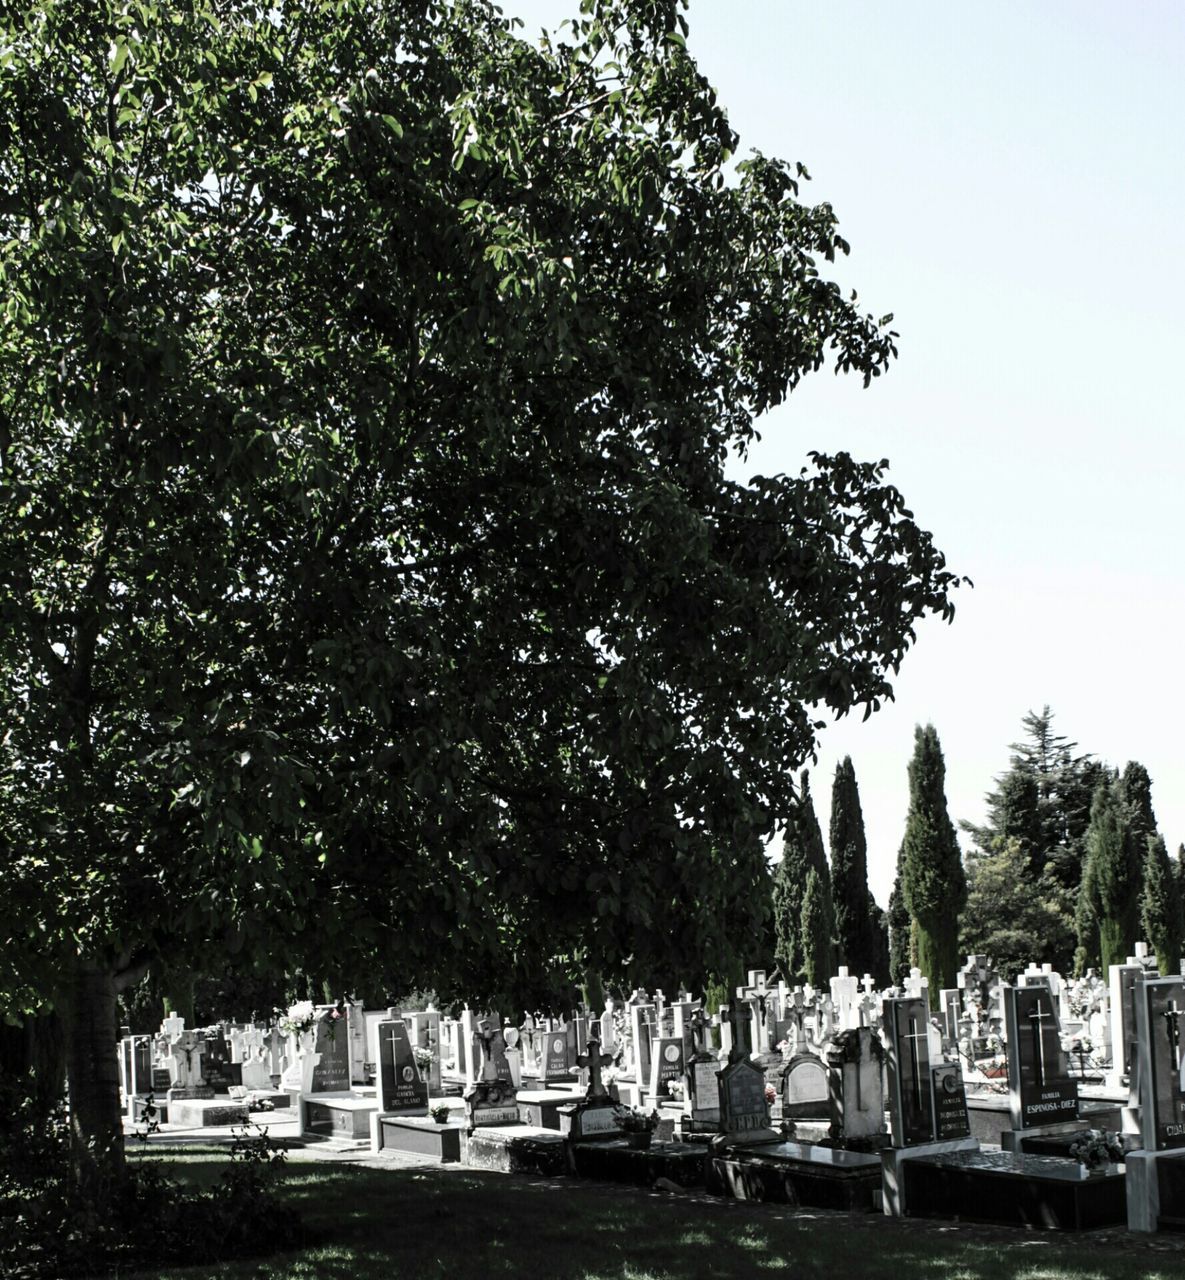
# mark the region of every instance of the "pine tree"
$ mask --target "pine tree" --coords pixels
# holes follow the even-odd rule
[[[834,923],[830,878],[822,835],[811,797],[808,771],[804,770],[800,780],[799,795],[786,825],[783,840],[783,852],[774,879],[773,897],[777,946],[776,956],[780,970],[788,982],[805,974],[807,944],[801,933],[802,912],[809,870],[817,872],[827,948],[831,949]]]
[[[851,757],[846,757],[837,767],[833,786],[830,831],[831,868],[838,964],[847,966],[850,972],[858,975],[873,969],[872,922],[869,913],[870,897],[867,880],[867,845],[858,789]]]
[[[902,870],[904,851],[904,844],[899,851],[894,885],[889,899],[886,921],[889,934],[889,984],[900,984],[908,974],[911,967],[911,917],[905,902],[902,887]]]
[[[833,952],[826,898],[825,882],[813,865],[808,871],[800,921],[800,938],[803,949],[803,976],[813,987],[824,987],[833,973]]]
[[[915,752],[909,767],[910,805],[905,834],[902,880],[903,899],[915,924],[919,967],[929,979],[931,991],[954,987],[958,964],[958,917],[966,898],[966,884],[959,848],[948,812],[944,790],[945,767],[938,736],[932,724],[915,729]]]
[[[1181,904],[1176,879],[1163,838],[1156,836],[1148,838],[1144,865],[1143,888],[1141,900],[1141,921],[1144,937],[1156,955],[1160,972],[1166,976],[1178,973],[1181,956]]]
[[[1133,828],[1133,808],[1124,801],[1122,783],[1114,782],[1098,789],[1092,808],[1088,845],[1097,910],[1100,956],[1104,972],[1109,975],[1110,965],[1123,962],[1137,938],[1143,861]]]

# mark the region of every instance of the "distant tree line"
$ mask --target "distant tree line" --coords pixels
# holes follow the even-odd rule
[[[805,770],[801,776],[795,805],[785,824],[782,855],[773,877],[775,948],[779,968],[785,978],[821,984],[840,966],[899,984],[915,964],[928,976],[932,991],[954,986],[961,957],[970,953],[988,954],[1001,974],[1011,978],[1032,962],[1051,964],[1064,974],[1121,963],[1141,937],[1151,945],[1163,973],[1177,972],[1185,929],[1185,845],[1173,860],[1156,825],[1148,769],[1134,761],[1119,771],[1053,731],[1053,714],[1048,706],[1023,718],[1024,738],[1010,746],[1009,766],[988,795],[984,824],[960,823],[969,846],[963,856],[945,798],[945,762],[934,726],[918,726],[908,773],[910,804],[887,911],[880,910],[867,885],[867,841],[851,757],[838,765],[833,786],[829,863]]]

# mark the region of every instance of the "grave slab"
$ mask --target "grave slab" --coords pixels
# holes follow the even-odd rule
[[[300,1099],[300,1128],[302,1135],[317,1138],[366,1139],[370,1132],[370,1115],[378,1111],[377,1100],[346,1093],[340,1094],[318,1093],[310,1095],[302,1095]]]
[[[559,1108],[579,1100],[582,1095],[571,1091],[545,1090],[523,1090],[519,1089],[516,1098],[520,1117],[523,1123],[536,1127],[559,1131],[561,1126]]]
[[[461,1138],[466,1126],[463,1121],[439,1124],[431,1119],[418,1116],[388,1116],[378,1116],[377,1133],[377,1151],[387,1150],[434,1156],[443,1163],[458,1162],[461,1157]]]
[[[652,1142],[648,1149],[631,1148],[626,1140],[619,1138],[601,1142],[568,1144],[568,1162],[570,1171],[577,1176],[642,1186],[652,1186],[660,1177],[685,1187],[701,1187],[705,1179],[706,1144],[681,1142]]]
[[[873,1212],[881,1209],[882,1165],[878,1155],[825,1148],[806,1143],[787,1141],[711,1157],[706,1170],[706,1185],[710,1193],[739,1199],[853,1211]]]
[[[173,1128],[210,1127],[223,1127],[245,1123],[249,1115],[247,1106],[242,1103],[232,1103],[225,1099],[173,1099],[168,1102],[169,1124]]]
[[[1012,1224],[1036,1229],[1080,1231],[1125,1224],[1127,1216],[1124,1168],[1089,1173],[1076,1163],[1057,1158],[1009,1152],[959,1151],[928,1155],[918,1155],[901,1162],[907,1215]]]
[[[461,1157],[463,1163],[472,1167],[510,1173],[524,1173],[545,1176],[558,1176],[568,1173],[564,1139],[554,1131],[522,1125],[513,1125],[500,1128],[488,1127],[475,1129],[473,1133],[462,1136]]]

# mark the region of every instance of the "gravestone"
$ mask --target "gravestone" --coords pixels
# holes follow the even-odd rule
[[[314,1053],[319,1056],[313,1068],[309,1093],[332,1093],[349,1092],[351,1088],[351,1055],[347,1016],[332,1018],[327,1009],[321,1009],[315,1025]]]
[[[961,1068],[958,1063],[943,1063],[931,1068],[931,1092],[933,1111],[933,1130],[935,1140],[939,1142],[970,1136],[970,1127]]]
[[[656,1039],[652,1046],[651,1069],[649,1084],[651,1105],[655,1106],[663,1099],[669,1097],[668,1082],[673,1081],[682,1082],[684,1074],[684,1052],[682,1036]]]
[[[600,1038],[601,1022],[595,1019],[590,1022],[586,1049],[577,1056],[577,1064],[583,1073],[587,1073],[588,1082],[584,1098],[578,1102],[563,1104],[558,1109],[561,1136],[574,1143],[595,1140],[615,1139],[620,1136],[620,1128],[617,1123],[615,1105],[603,1082],[602,1071],[613,1063],[613,1054],[602,1050]]]
[[[794,1055],[783,1070],[782,1079],[783,1116],[790,1119],[809,1118],[819,1118],[827,1115],[831,1096],[828,1067],[819,1055],[807,1052]]]
[[[473,1043],[477,1058],[478,1079],[464,1095],[470,1132],[479,1127],[518,1124],[520,1119],[516,1094],[505,1058],[505,1045],[502,1031],[489,1018],[482,1018],[476,1025]],[[551,1039],[562,1039],[566,1045],[566,1036],[562,1031],[550,1034]]]
[[[1135,955],[1129,956],[1124,964],[1111,966],[1109,976],[1109,1004],[1111,1016],[1110,1036],[1112,1055],[1112,1069],[1108,1076],[1108,1086],[1119,1089],[1126,1083],[1129,1087],[1129,1101],[1133,1106],[1138,1101],[1139,1093],[1138,1067],[1139,1057],[1136,1051],[1136,1019],[1137,989],[1147,975],[1145,964],[1147,946],[1138,942]]]
[[[1181,1017],[1185,1016],[1185,981],[1179,975],[1139,982],[1136,1013],[1140,1092],[1140,1126],[1144,1150],[1128,1152],[1124,1161],[1127,1174],[1127,1215],[1129,1230],[1147,1232],[1185,1226],[1185,1081],[1183,1077]]]
[[[884,1096],[882,1071],[884,1052],[879,1038],[867,1027],[855,1027],[838,1034],[828,1051],[831,1128],[830,1137],[837,1146],[875,1146],[885,1134]]]
[[[402,1019],[389,1019],[374,1024],[373,1030],[374,1040],[369,1051],[376,1064],[376,1082],[380,1114],[402,1113],[407,1114],[427,1114],[428,1090],[416,1066],[407,1029]]]
[[[927,1003],[925,998],[908,996],[884,1000],[887,1040],[887,1068],[890,1120],[894,1147],[904,1148],[933,1141],[933,1111],[930,1097],[931,1079],[929,1048]]]
[[[702,1007],[692,1014],[689,1025],[693,1040],[693,1050],[686,1070],[685,1111],[690,1117],[693,1125],[718,1125],[720,1121],[719,1086],[719,1064],[715,1054],[709,1050],[710,1022]]]
[[[1014,1130],[1024,1130],[1078,1120],[1078,1082],[1070,1077],[1060,1041],[1060,1031],[1054,998],[1045,982],[1035,982],[1028,987],[1003,987],[1007,1036],[1006,1045],[1012,1126]]]
[[[842,1033],[859,1025],[859,981],[854,975],[850,975],[846,967],[840,966],[836,977],[831,978],[829,983],[831,998],[835,1011],[838,1032]]]
[[[539,1076],[542,1082],[567,1079],[571,1074],[571,1059],[569,1055],[570,1048],[566,1028],[554,1027],[543,1034],[541,1060]]]
[[[720,1132],[712,1141],[712,1148],[718,1151],[733,1145],[774,1142],[779,1139],[770,1126],[769,1108],[765,1092],[765,1077],[763,1069],[750,1059],[743,1041],[743,1033],[738,1025],[735,1007],[724,1006],[721,1011],[722,1025],[731,1027],[733,1044],[727,1065],[718,1074]]]
[[[213,1088],[205,1084],[201,1070],[201,1058],[205,1051],[205,1042],[194,1031],[183,1031],[169,1040],[170,1061],[169,1066],[171,1084],[168,1093],[168,1101],[191,1099],[211,1099],[214,1095]]]

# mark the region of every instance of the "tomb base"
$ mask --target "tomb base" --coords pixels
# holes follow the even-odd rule
[[[167,1101],[208,1100],[213,1099],[215,1095],[213,1087],[206,1085],[199,1086],[179,1086],[171,1087],[167,1092],[166,1097]]]
[[[920,1157],[978,1151],[979,1143],[975,1137],[967,1137],[923,1144],[909,1148],[887,1147],[880,1152],[883,1183],[883,1211],[887,1216],[900,1217],[906,1215],[905,1169],[911,1160]]]
[[[378,1111],[377,1102],[372,1098],[363,1098],[348,1094],[326,1094],[300,1095],[299,1101],[300,1133],[302,1137],[327,1138],[350,1141],[367,1139],[370,1135],[370,1115]]]
[[[436,1157],[441,1163],[459,1162],[461,1156],[461,1137],[466,1128],[463,1121],[439,1124],[429,1117],[417,1116],[386,1115],[375,1113],[370,1117],[371,1149],[376,1155],[384,1150]]]
[[[550,1177],[567,1173],[564,1139],[554,1131],[521,1125],[498,1128],[480,1128],[462,1137],[461,1160],[471,1167],[510,1173],[524,1173]]]
[[[1045,1230],[1084,1230],[1124,1224],[1128,1215],[1123,1168],[1091,1174],[1077,1164],[1064,1159],[1011,1152],[956,1151],[939,1154],[914,1155],[901,1163],[900,1176],[904,1181],[903,1194],[910,1216],[944,1218],[999,1223]]]
[[[789,1140],[746,1150],[733,1150],[724,1155],[714,1155],[707,1161],[706,1184],[710,1193],[748,1201],[761,1201],[849,1211],[878,1212],[882,1206],[882,1164],[879,1155],[825,1148]]]
[[[517,1099],[519,1115],[522,1122],[534,1127],[560,1131],[561,1127],[559,1108],[577,1102],[579,1097],[570,1091],[542,1090],[518,1090]]]
[[[1080,1136],[1092,1128],[1118,1130],[1121,1122],[1119,1109],[1097,1105],[1089,1111],[1084,1107],[1078,1120],[1020,1129],[1005,1129],[999,1137],[1002,1150],[1070,1159],[1069,1148]]]
[[[1163,1230],[1185,1231],[1185,1150],[1155,1152],[1140,1150],[1128,1152],[1125,1158],[1127,1224],[1129,1230],[1135,1232],[1154,1232]]]
[[[651,1186],[661,1177],[680,1186],[691,1187],[703,1186],[705,1179],[706,1145],[683,1142],[653,1142],[648,1149],[633,1149],[624,1139],[617,1138],[607,1141],[568,1144],[568,1168],[577,1176],[642,1186]]]
[[[250,1117],[246,1104],[231,1102],[225,1099],[197,1099],[170,1100],[168,1105],[169,1123],[172,1128],[226,1127],[246,1123]]]

